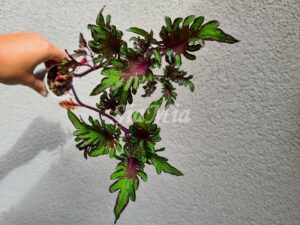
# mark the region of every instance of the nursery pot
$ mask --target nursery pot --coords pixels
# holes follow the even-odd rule
[[[73,84],[73,77],[67,79],[69,80],[65,80],[62,78],[69,76],[67,75],[59,75],[58,73],[58,66],[56,65],[52,65],[51,67],[47,68],[46,73],[44,79],[44,84],[48,92],[52,96],[58,99],[67,99],[71,97],[71,87]],[[57,79],[58,77],[59,76],[61,77],[61,79]]]

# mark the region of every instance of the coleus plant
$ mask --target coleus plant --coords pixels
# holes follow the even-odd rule
[[[68,53],[69,57],[62,60],[58,66],[58,72],[55,81],[68,81],[82,77],[96,70],[101,70],[101,76],[96,76],[98,84],[91,92],[92,96],[99,96],[99,101],[93,106],[87,105],[80,100],[73,85],[71,89],[75,98],[60,102],[61,106],[68,109],[68,116],[75,128],[74,134],[77,148],[83,152],[85,158],[106,155],[117,160],[117,165],[110,178],[115,181],[109,188],[109,192],[118,192],[117,198],[114,209],[116,223],[129,201],[136,201],[136,194],[140,180],[147,181],[147,175],[144,169],[146,165],[153,165],[159,175],[163,172],[178,176],[183,176],[181,172],[170,164],[168,159],[158,154],[166,148],[157,148],[157,144],[161,141],[159,126],[155,123],[155,118],[158,111],[163,105],[166,109],[175,102],[177,95],[175,85],[184,86],[194,92],[193,76],[182,70],[181,66],[184,58],[188,60],[195,60],[196,56],[192,53],[202,49],[206,41],[216,41],[231,44],[239,42],[235,38],[227,34],[219,28],[219,22],[215,21],[204,23],[204,16],[197,17],[193,15],[173,20],[169,17],[165,17],[165,23],[159,34],[159,38],[155,38],[152,30],[148,31],[133,26],[127,30],[135,35],[130,39],[132,45],[128,47],[128,42],[122,39],[124,33],[111,24],[111,15],[104,17],[102,8],[97,17],[96,24],[89,24],[88,28],[91,32],[92,39],[88,42],[80,33],[79,44],[79,49],[72,54]],[[152,102],[143,114],[135,111],[132,115],[132,123],[128,128],[117,121],[116,116],[124,114],[127,105],[133,103],[133,97],[142,85],[144,90],[143,97],[149,97],[156,91],[158,83],[162,85],[161,97],[157,100]],[[78,107],[82,107],[94,111],[100,116],[96,119],[89,116],[88,122],[75,115],[72,110]],[[156,74],[155,70],[160,70],[162,74]],[[79,68],[83,72],[78,72]]]

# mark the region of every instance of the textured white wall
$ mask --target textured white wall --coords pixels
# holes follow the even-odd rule
[[[141,184],[137,196],[137,202],[128,206],[117,224],[125,225],[172,225],[300,225],[300,41],[300,5],[298,0],[235,0],[219,1],[215,0],[159,1],[150,0],[128,1],[109,0],[101,1],[0,0],[0,33],[19,31],[36,31],[42,33],[58,46],[72,50],[77,47],[78,33],[82,31],[88,36],[86,24],[93,22],[98,11],[104,5],[108,6],[104,12],[112,14],[112,23],[124,30],[132,25],[157,31],[164,22],[164,16],[204,15],[208,19],[216,19],[220,21],[224,30],[242,41],[234,46],[209,42],[197,55],[198,61],[185,63],[186,69],[195,75],[196,92],[192,94],[182,88],[178,97],[179,109],[191,109],[191,122],[187,124],[166,123],[162,125],[163,145],[167,147],[166,155],[172,163],[184,172],[184,177],[174,177],[164,174],[158,177],[153,169],[148,167],[149,181]],[[32,91],[20,86],[12,87],[0,85],[0,125],[0,225],[86,225],[113,224],[113,207],[116,196],[108,192],[110,174],[115,166],[108,158],[84,160],[81,153],[75,149],[71,133],[72,127],[66,116],[66,112],[57,106],[57,100],[51,98],[43,99]],[[91,76],[83,79],[79,93],[88,101],[98,100],[87,97],[95,81]],[[147,106],[141,99],[136,99],[136,106]]]

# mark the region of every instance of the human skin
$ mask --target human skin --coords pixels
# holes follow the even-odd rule
[[[36,66],[44,62],[47,67],[54,61],[58,61],[62,58],[67,57],[66,53],[60,49],[56,47],[51,43],[42,35],[38,33],[28,32],[21,32],[23,33],[1,34],[0,37],[0,82],[4,84],[11,85],[18,85],[18,84],[27,86],[33,89],[46,98],[47,94],[47,91],[42,80],[32,74]]]

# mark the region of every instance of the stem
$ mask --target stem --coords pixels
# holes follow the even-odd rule
[[[102,67],[101,63],[100,65],[94,66],[93,66],[89,69],[83,72],[78,74],[74,73],[73,76],[76,77],[82,77],[93,71],[94,71]]]
[[[78,97],[78,96],[73,86],[71,88],[75,98],[78,104],[83,107],[87,108],[96,112],[100,114],[98,115],[104,116],[113,121],[116,125],[120,127],[120,128],[125,134],[125,136],[128,136],[130,133],[130,131],[116,120],[116,119],[111,116],[103,111],[98,110],[98,109],[91,106],[87,105],[82,102],[81,101]]]

